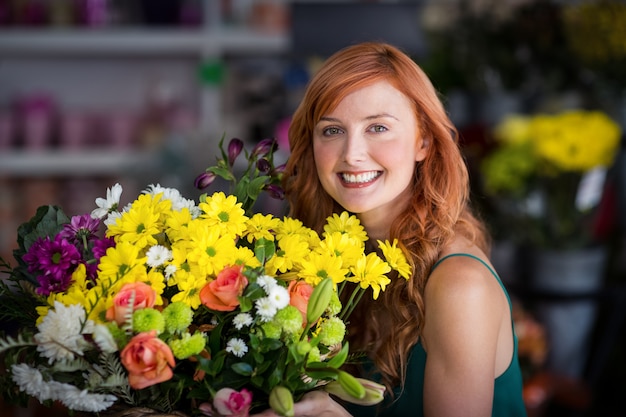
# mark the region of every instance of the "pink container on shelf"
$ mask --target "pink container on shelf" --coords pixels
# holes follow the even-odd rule
[[[14,116],[12,112],[8,110],[0,110],[0,150],[6,150],[10,149],[14,145],[15,131],[15,120]]]
[[[92,129],[93,121],[91,117],[88,113],[80,111],[68,111],[61,116],[60,125],[60,138],[59,142],[61,147],[66,150],[78,150],[90,145],[94,129]]]
[[[31,94],[19,98],[16,103],[17,119],[19,124],[19,128],[23,143],[26,149],[31,150],[42,150],[51,146],[53,137],[56,112],[56,107],[53,99],[50,95],[44,94]]]
[[[115,149],[128,149],[135,146],[138,124],[138,118],[136,114],[130,111],[121,111],[108,113],[103,116],[103,120],[105,131],[105,146],[114,148]]]

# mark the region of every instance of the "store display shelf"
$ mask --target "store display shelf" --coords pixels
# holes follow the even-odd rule
[[[0,29],[0,55],[24,56],[35,55],[118,55],[124,54],[143,55],[218,55],[222,53],[277,53],[286,52],[289,47],[289,39],[286,34],[258,32],[250,29],[234,29],[214,30],[173,28],[169,29],[150,29],[136,28],[132,29],[113,28],[109,29],[41,29]]]
[[[154,153],[143,151],[116,151],[104,149],[102,150],[76,151],[3,151],[0,155],[0,176],[15,178],[30,178],[48,176],[118,176],[149,171],[156,165],[158,158]]]

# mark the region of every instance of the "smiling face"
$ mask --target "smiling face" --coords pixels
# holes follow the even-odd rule
[[[406,206],[410,198],[409,188],[413,178],[416,162],[425,159],[427,149],[419,133],[414,107],[407,97],[386,81],[380,81],[350,93],[344,98],[335,109],[324,115],[314,128],[313,141],[314,157],[320,181],[325,191],[346,210],[357,214],[367,229],[384,230],[385,235],[391,222]]]

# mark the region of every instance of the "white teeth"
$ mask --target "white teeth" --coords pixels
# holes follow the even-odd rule
[[[379,172],[375,171],[365,172],[367,173],[353,174],[349,174],[343,173],[342,176],[343,180],[348,183],[365,183],[370,181],[379,176]]]

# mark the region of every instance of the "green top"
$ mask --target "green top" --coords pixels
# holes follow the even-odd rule
[[[404,393],[400,391],[400,387],[395,389],[396,399],[393,403],[384,403],[377,406],[366,407],[349,404],[345,406],[354,417],[397,417],[412,416],[419,417],[423,416],[423,391],[424,373],[427,355],[420,341],[412,349],[408,361]],[[518,359],[517,337],[513,330],[514,344],[514,349],[510,364],[504,373],[495,379],[492,416],[523,417],[527,415],[525,406],[522,397],[522,377]],[[465,256],[473,258],[484,264],[496,278],[500,284],[511,306],[509,295],[497,274],[490,266],[481,259],[470,254],[462,253],[454,253],[442,258],[433,266],[433,271],[443,260],[453,256]]]

